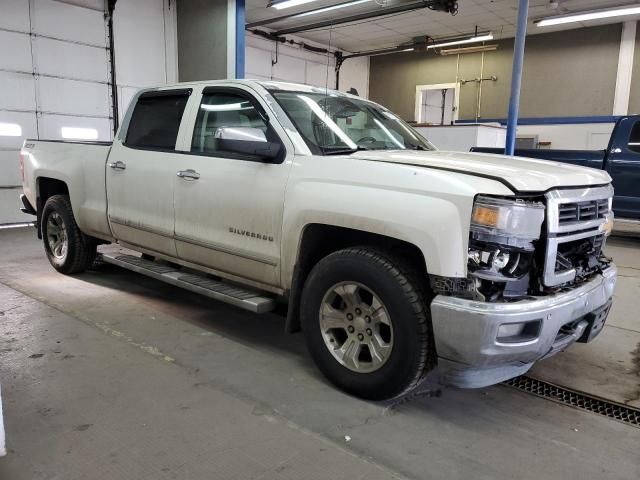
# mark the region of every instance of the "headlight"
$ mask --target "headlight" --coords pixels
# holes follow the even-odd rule
[[[475,278],[495,282],[507,282],[512,285],[503,292],[506,297],[512,291],[516,296],[527,290],[527,275],[530,269],[535,248],[533,242],[540,238],[545,208],[543,203],[520,200],[512,200],[482,196],[478,196],[473,207],[470,229],[470,235],[468,255],[468,266],[470,275]],[[513,283],[518,281],[518,287]]]
[[[509,238],[515,238],[532,241],[539,238],[544,217],[544,205],[539,202],[526,202],[522,200],[509,200],[482,196],[478,196],[473,208],[471,223],[471,231],[486,234]]]

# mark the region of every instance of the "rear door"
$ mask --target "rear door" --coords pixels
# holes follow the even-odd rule
[[[287,157],[285,147],[286,135],[279,125],[270,123],[265,113],[267,109],[247,87],[236,86],[205,87],[192,104],[190,125],[195,125],[188,144],[190,155],[182,155],[181,171],[192,172],[189,176],[177,177],[174,173],[175,190],[175,232],[178,258],[264,284],[279,286],[280,253],[284,195],[292,159]],[[222,127],[238,127],[259,129],[271,140],[281,143],[282,157],[275,163],[269,163],[258,158],[220,150],[215,137],[217,129]]]
[[[106,168],[106,175],[109,221],[114,236],[122,242],[175,257],[173,191],[175,184],[176,173],[180,168],[179,155],[174,152],[179,137],[181,121],[192,89],[165,89],[145,92],[138,97],[130,117],[126,118],[123,127],[127,137],[115,140]]]
[[[640,219],[640,121],[637,116],[620,119],[616,128],[613,148],[610,149],[607,168],[612,178],[615,191],[613,206],[616,216],[620,218],[627,218]]]

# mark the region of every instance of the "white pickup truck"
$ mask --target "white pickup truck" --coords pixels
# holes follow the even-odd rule
[[[218,81],[180,84],[144,90],[134,98],[113,143],[26,140],[21,155],[24,183],[23,210],[37,216],[38,232],[53,268],[70,275],[92,267],[99,244],[102,260],[261,314],[288,303],[287,331],[303,330],[311,354],[321,371],[341,389],[363,398],[380,399],[402,395],[433,371],[444,384],[470,388],[490,385],[524,373],[537,361],[580,341],[587,342],[600,332],[610,308],[617,268],[601,251],[612,224],[610,178],[606,172],[564,164],[495,155],[438,151],[387,108],[351,95],[301,85],[262,81]]]

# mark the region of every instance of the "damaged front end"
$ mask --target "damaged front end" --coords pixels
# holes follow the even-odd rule
[[[542,195],[535,195],[517,199],[478,195],[473,205],[468,247],[467,278],[432,277],[431,286],[435,293],[489,302],[510,301],[553,294],[563,289],[574,287],[588,280],[608,267],[611,262],[602,252],[605,242],[612,229],[613,215],[611,211],[611,199],[612,191],[609,186],[577,190],[555,190]]]

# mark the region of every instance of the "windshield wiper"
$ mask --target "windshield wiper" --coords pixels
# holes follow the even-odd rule
[[[321,148],[323,155],[347,155],[355,153],[359,151],[371,150],[365,147],[359,146],[355,148],[335,148],[337,149],[322,147]]]
[[[416,150],[428,151],[430,150],[426,147],[422,145],[418,144],[411,144],[411,149]]]

